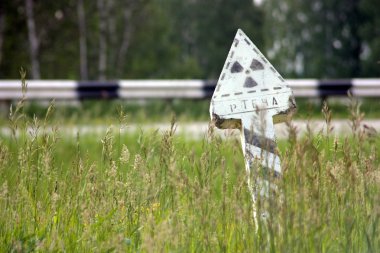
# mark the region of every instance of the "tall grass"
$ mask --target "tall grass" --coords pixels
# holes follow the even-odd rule
[[[134,121],[130,123],[169,122],[172,114],[178,115],[178,122],[209,121],[209,102],[207,99],[203,100],[188,100],[174,99],[172,100],[149,100],[145,101],[105,100],[84,100],[79,103],[57,102],[56,107],[60,114],[53,114],[50,118],[50,122],[63,122],[66,124],[76,125],[80,124],[83,125],[116,124],[115,115],[121,106],[126,114],[127,113],[128,119]],[[295,120],[301,120],[306,118],[317,119],[321,119],[321,102],[317,99],[312,100],[304,98],[297,99],[298,110],[294,117]],[[380,118],[380,100],[375,98],[361,98],[361,109],[366,115],[366,119],[375,119]],[[35,115],[39,118],[44,118],[47,106],[39,101],[27,101],[24,105],[23,110],[25,117],[31,120]],[[329,106],[334,112],[334,119],[344,119],[348,117],[347,109],[347,105],[349,101],[345,98],[331,98],[329,101]],[[4,117],[0,118],[0,126],[6,124]],[[0,109],[0,116],[4,112]]]
[[[361,123],[362,117],[357,104],[353,103],[351,109],[352,134],[345,138],[333,137],[329,130],[314,135],[311,130],[303,137],[299,137],[295,128],[289,123],[289,140],[279,142],[282,159],[283,177],[276,182],[282,193],[279,197],[270,196],[265,200],[270,214],[266,221],[260,220],[255,225],[252,214],[251,197],[247,186],[243,157],[239,140],[232,138],[223,139],[213,134],[212,127],[202,140],[190,140],[183,136],[175,135],[175,121],[166,132],[143,132],[122,134],[120,129],[111,126],[101,137],[78,133],[76,137],[61,134],[58,126],[47,124],[55,109],[51,105],[42,119],[23,117],[23,99],[11,112],[9,119],[10,135],[2,134],[0,144],[0,252],[53,251],[84,252],[302,252],[377,252],[380,248],[380,200],[379,137],[368,127],[364,128]],[[326,105],[323,110],[328,130],[331,119],[331,112]],[[120,109],[119,116],[120,127],[125,127],[125,116]]]

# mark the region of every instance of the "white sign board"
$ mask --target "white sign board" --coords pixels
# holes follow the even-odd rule
[[[232,44],[212,98],[210,108],[210,116],[216,127],[223,129],[234,128],[240,129],[242,134],[242,146],[246,161],[246,167],[249,172],[254,161],[258,160],[264,168],[273,170],[274,174],[280,174],[281,170],[280,159],[276,151],[274,124],[286,120],[287,116],[296,109],[295,102],[292,91],[281,76],[248,37],[239,29]]]

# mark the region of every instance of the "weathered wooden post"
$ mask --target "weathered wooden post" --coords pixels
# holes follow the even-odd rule
[[[212,98],[210,108],[210,116],[216,127],[223,129],[237,128],[241,130],[242,147],[246,162],[246,169],[248,173],[248,184],[251,191],[254,207],[254,217],[256,221],[256,200],[259,195],[265,198],[269,193],[270,188],[268,178],[250,174],[256,171],[264,171],[266,175],[281,176],[280,158],[276,150],[274,124],[285,121],[288,115],[295,110],[296,106],[292,91],[281,76],[246,35],[239,29],[231,47]],[[266,216],[266,211],[259,212],[261,216]],[[254,178],[254,183],[249,179]],[[258,166],[262,170],[257,170]]]

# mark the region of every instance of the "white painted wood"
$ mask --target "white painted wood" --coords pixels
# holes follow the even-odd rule
[[[243,153],[251,159],[260,159],[264,167],[273,168],[280,174],[281,170],[278,155],[273,154],[273,158],[269,159],[262,159],[262,155],[265,150],[259,145],[267,145],[266,142],[275,143],[274,123],[282,122],[296,107],[292,91],[280,75],[248,37],[239,29],[229,52],[211,101],[210,108],[210,115],[216,126],[220,128],[238,128],[242,131]],[[246,136],[248,131],[250,136],[252,136],[251,140]],[[274,122],[273,116],[285,116],[283,117],[276,117]],[[263,139],[265,143],[260,143]],[[271,153],[276,152],[272,149]]]
[[[241,140],[247,174],[248,186],[251,192],[254,212],[252,212],[257,223],[256,201],[258,195],[265,196],[269,195],[270,185],[268,178],[264,178],[257,174],[262,169],[267,171],[266,175],[275,174],[281,174],[280,158],[276,150],[274,124],[284,121],[288,114],[292,113],[296,108],[295,102],[292,91],[285,81],[248,37],[239,29],[235,37],[212,97],[210,105],[210,116],[216,127],[223,129],[241,129]],[[260,212],[260,217],[267,217],[267,210]]]

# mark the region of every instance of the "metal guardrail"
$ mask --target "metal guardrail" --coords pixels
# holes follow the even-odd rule
[[[58,100],[107,99],[119,98],[124,99],[149,98],[179,98],[198,99],[211,97],[216,85],[216,81],[212,80],[126,80],[99,82],[100,81],[81,81],[59,80],[31,80],[27,82],[28,86],[26,95],[27,99],[34,100],[45,100],[54,99]],[[380,79],[350,79],[328,80],[306,79],[288,79],[287,82],[292,89],[296,97],[307,97],[312,98],[335,96],[346,96],[349,90],[355,97],[380,97]],[[0,100],[16,100],[22,98],[21,83],[19,80],[0,80]]]
[[[328,80],[306,79],[287,79],[287,82],[291,88],[292,87],[295,97],[318,97],[341,96],[347,96],[349,90],[353,96],[358,97],[380,97],[380,79],[372,78],[363,78],[361,79],[334,79]]]

